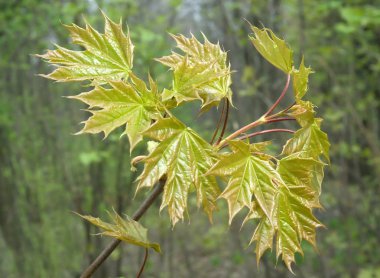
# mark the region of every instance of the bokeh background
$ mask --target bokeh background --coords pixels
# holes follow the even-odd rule
[[[285,76],[262,59],[248,40],[249,28],[244,18],[257,25],[269,27],[286,40],[294,51],[296,65],[305,55],[305,63],[314,69],[307,98],[317,104],[319,115],[325,118],[323,129],[328,132],[331,143],[331,166],[327,170],[322,197],[325,210],[316,213],[327,228],[318,231],[318,253],[306,243],[304,257],[298,256],[294,270],[298,278],[325,277],[380,277],[380,59],[380,0],[335,0],[325,1],[303,0],[224,0],[98,0],[0,0],[0,277],[12,278],[33,277],[76,277],[110,240],[92,235],[98,231],[71,212],[102,216],[112,207],[120,212],[132,214],[147,192],[142,192],[133,200],[137,172],[130,172],[130,158],[127,139],[116,134],[103,141],[100,135],[72,136],[81,127],[77,124],[87,116],[83,105],[62,97],[84,91],[78,84],[57,84],[36,75],[52,70],[32,54],[41,53],[54,47],[53,42],[68,47],[71,42],[62,23],[83,25],[83,18],[101,30],[103,22],[99,7],[114,20],[123,19],[124,26],[129,25],[135,47],[135,70],[141,77],[150,72],[163,89],[170,81],[167,69],[152,59],[169,54],[175,45],[166,32],[201,35],[202,30],[212,42],[219,41],[228,52],[233,71],[233,102],[238,109],[232,109],[228,127],[230,131],[257,118],[275,99],[285,82]],[[163,251],[161,255],[151,254],[143,277],[293,277],[271,253],[267,253],[257,268],[253,248],[247,246],[254,227],[247,225],[240,231],[241,216],[229,228],[225,201],[221,200],[212,226],[191,199],[190,220],[171,228],[166,212],[158,213],[159,203],[155,204],[141,222],[150,229],[150,238],[161,243]],[[94,277],[135,277],[143,257],[143,250],[133,246],[123,245],[117,249]],[[215,109],[208,115],[195,117],[198,113],[196,106],[189,105],[179,112],[181,119],[209,138],[218,115]],[[273,138],[280,145],[286,141],[286,134]],[[142,143],[133,155],[142,154],[145,148]]]

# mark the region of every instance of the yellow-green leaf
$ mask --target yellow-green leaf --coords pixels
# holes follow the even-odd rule
[[[318,160],[308,157],[303,157],[302,153],[294,153],[279,160],[277,166],[277,170],[290,192],[292,192],[298,196],[302,201],[304,203],[311,208],[312,207],[321,207],[319,203],[320,188],[314,185],[314,181],[316,173],[316,169],[325,165]]]
[[[160,119],[151,127],[144,134],[149,137],[160,142],[144,160],[145,166],[143,171],[139,178],[138,190],[143,187],[152,187],[162,176],[166,174],[166,181],[161,208],[167,207],[174,226],[178,220],[183,219],[187,206],[188,193],[194,189],[197,193],[198,206],[202,205],[211,220],[213,210],[216,208],[215,201],[220,192],[214,176],[205,176],[205,174],[215,161],[215,152],[212,146],[202,139],[199,135],[179,121],[173,118],[168,118],[164,119]]]
[[[288,155],[294,153],[302,153],[306,157],[310,157],[316,159],[322,154],[329,162],[329,150],[330,144],[328,140],[327,134],[320,129],[321,119],[315,119],[313,123],[305,126],[300,129],[294,133],[293,137],[287,141],[283,149],[282,154]]]
[[[48,62],[58,67],[51,73],[43,76],[60,82],[89,80],[94,84],[100,84],[115,80],[120,80],[127,77],[132,68],[133,60],[133,47],[129,34],[125,35],[122,30],[121,22],[118,24],[111,21],[108,17],[104,15],[105,21],[105,29],[104,34],[100,34],[87,23],[84,29],[74,24],[65,27],[69,30],[74,44],[82,46],[85,50],[81,51],[74,51],[58,46],[56,50],[48,50],[46,54],[40,56]]]
[[[157,252],[161,252],[159,244],[150,242],[147,235],[147,229],[142,226],[141,224],[126,216],[126,219],[124,219],[113,210],[113,214],[109,213],[109,216],[112,222],[113,223],[108,223],[101,220],[101,219],[86,215],[77,214],[81,217],[85,219],[94,225],[104,230],[98,234],[112,237],[128,243],[146,248],[152,248]]]
[[[182,35],[172,35],[177,44],[177,47],[183,51],[184,55],[173,52],[172,55],[163,57],[156,60],[163,64],[170,67],[173,72],[173,88],[165,91],[163,95],[163,100],[168,100],[175,97],[178,105],[184,101],[201,100],[202,104],[202,110],[206,110],[219,103],[221,99],[226,98],[231,102],[231,92],[230,88],[231,82],[230,71],[230,67],[227,63],[227,53],[222,50],[219,45],[210,43],[204,35],[204,44],[197,40],[193,35],[189,38]]]
[[[294,94],[296,101],[302,99],[302,98],[306,93],[308,89],[308,77],[310,73],[313,73],[312,69],[308,67],[305,67],[303,57],[300,66],[298,70],[293,70],[292,74],[293,78],[293,86]]]
[[[115,129],[121,126],[126,126],[124,132],[129,138],[131,151],[136,144],[142,140],[142,132],[150,126],[152,119],[157,119],[160,115],[157,106],[157,88],[151,80],[151,89],[148,89],[143,81],[132,75],[133,76],[131,84],[124,81],[114,81],[110,82],[111,90],[97,85],[94,90],[70,97],[81,101],[89,105],[89,111],[93,114],[88,120],[84,121],[84,128],[78,133],[96,133],[103,132],[106,137]]]
[[[273,65],[281,70],[286,73],[291,73],[293,65],[292,50],[286,45],[285,41],[280,39],[269,29],[264,28],[260,29],[252,25],[251,28],[254,33],[254,35],[250,37],[251,42],[260,54],[269,62]]]
[[[296,104],[291,107],[287,114],[290,116],[295,118],[302,128],[303,127],[307,126],[311,124],[315,121],[315,117],[314,105],[310,102],[308,101],[298,100]]]
[[[233,151],[232,153],[224,156],[209,170],[208,175],[229,176],[228,185],[222,193],[221,197],[226,199],[229,207],[230,223],[235,215],[244,207],[251,208],[253,196],[256,199],[260,207],[270,220],[271,219],[274,205],[274,200],[277,187],[276,183],[282,183],[281,178],[272,166],[271,162],[258,156],[250,154],[252,147],[247,143],[240,141],[230,141],[229,145]]]

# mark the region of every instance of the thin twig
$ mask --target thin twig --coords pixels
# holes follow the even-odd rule
[[[114,250],[121,242],[121,241],[117,239],[113,239],[111,243],[103,249],[103,250],[99,255],[86,269],[79,278],[88,278],[92,276],[92,275],[109,256]],[[162,192],[167,178],[162,178],[152,191],[152,192],[143,202],[133,216],[133,220],[138,221]]]
[[[223,127],[220,135],[216,143],[216,145],[219,144],[223,137],[226,129],[229,113],[229,101],[226,97],[225,102],[226,108],[224,120]]]
[[[250,129],[251,129],[258,126],[263,124],[267,122],[266,121],[265,118],[261,117],[261,118],[243,127],[231,134],[223,140],[217,144],[218,148],[220,146],[224,146],[226,142],[233,139],[237,137],[241,134],[244,133]]]
[[[295,131],[288,129],[268,129],[270,130],[265,130],[256,132],[242,136],[237,138],[239,140],[243,140],[248,138],[252,138],[252,137],[264,134],[276,132],[282,132],[295,133]]]
[[[291,75],[289,74],[288,73],[287,78],[286,84],[285,86],[279,97],[276,101],[269,109],[264,115],[264,117],[268,116],[269,114],[273,112],[273,111],[277,106],[283,98],[285,95],[289,87],[290,81],[290,79]]]
[[[285,117],[283,118],[278,118],[267,120],[266,124],[267,123],[271,123],[285,121],[293,121],[297,120],[295,118]]]
[[[219,130],[223,117],[223,116],[225,112],[225,107],[226,103],[224,102],[223,101],[222,111],[221,111],[219,119],[215,130],[212,138],[210,141],[210,144],[213,144],[215,138]]]
[[[144,270],[145,265],[148,257],[149,252],[148,248],[145,248],[145,253],[143,262],[137,275],[136,278],[140,278]]]

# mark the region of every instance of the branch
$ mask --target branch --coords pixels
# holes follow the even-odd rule
[[[92,276],[92,275],[108,257],[121,242],[122,240],[115,239],[107,246],[106,246],[96,259],[92,262],[82,274],[79,278],[88,278]],[[154,188],[151,193],[144,201],[140,206],[133,216],[132,215],[133,220],[138,221],[153,203],[162,192],[166,181],[163,177],[159,182]]]
[[[266,124],[267,123],[271,123],[285,121],[293,121],[297,120],[295,118],[285,117],[283,118],[278,118],[267,120]]]
[[[216,143],[217,144],[219,144],[222,139],[224,135],[227,124],[229,113],[229,101],[226,97],[225,102],[226,108],[225,112],[225,116],[222,130],[220,135]]]
[[[268,116],[269,114],[273,112],[273,111],[277,106],[283,98],[285,95],[289,87],[290,81],[290,79],[291,75],[289,74],[288,73],[287,78],[286,84],[285,86],[279,97],[276,101],[269,109],[264,115],[264,117]]]
[[[295,133],[295,131],[288,129],[268,129],[270,130],[265,130],[256,132],[242,136],[237,138],[238,140],[242,140],[256,136],[269,133],[278,132],[282,132]]]
[[[142,273],[143,273],[144,268],[148,257],[149,252],[148,248],[145,248],[145,254],[143,262],[137,275],[136,278],[140,278]]]
[[[226,102],[223,102],[222,111],[221,111],[219,119],[215,130],[211,140],[210,143],[211,144],[213,144],[215,138],[219,130],[221,122],[222,122],[222,119],[225,112],[225,108]]]

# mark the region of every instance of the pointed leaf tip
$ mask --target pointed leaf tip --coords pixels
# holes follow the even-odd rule
[[[112,221],[112,223],[108,223],[103,221],[99,218],[97,218],[87,215],[76,214],[103,230],[99,235],[103,235],[113,237],[128,243],[146,248],[151,248],[157,252],[161,253],[160,244],[149,242],[147,235],[147,229],[140,224],[127,216],[125,220],[113,210],[113,213],[108,212],[109,217]]]

